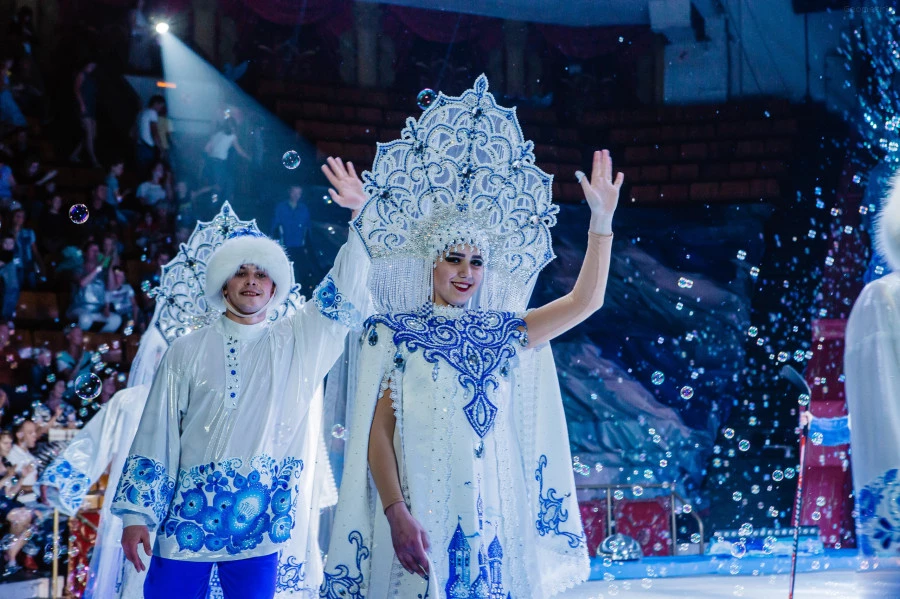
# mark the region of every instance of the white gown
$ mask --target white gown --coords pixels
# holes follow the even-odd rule
[[[845,386],[851,426],[850,431],[854,488],[856,494],[858,539],[862,553],[894,557],[900,557],[900,512],[896,509],[900,501],[900,274],[893,273],[866,285],[855,304],[848,322],[845,338]]]
[[[363,336],[356,399],[349,435],[341,491],[330,545],[321,596],[328,599],[350,598],[513,599],[550,596],[586,579],[590,568],[577,506],[568,440],[557,379],[549,346],[530,351],[521,348],[519,327],[525,322],[509,313],[463,311],[459,309],[432,307],[419,314],[372,318]],[[403,492],[412,514],[426,530],[431,544],[429,555],[430,581],[408,574],[396,559],[387,521],[367,466],[368,435],[377,399],[389,385],[397,422],[394,441]]]

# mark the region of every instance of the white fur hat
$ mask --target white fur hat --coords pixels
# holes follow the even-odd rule
[[[207,263],[205,293],[207,305],[212,309],[224,312],[226,308],[222,291],[224,285],[238,270],[242,265],[251,264],[266,271],[276,286],[274,297],[269,304],[269,311],[276,309],[285,301],[294,283],[292,268],[284,249],[275,241],[259,233],[243,231],[224,242],[212,255]]]
[[[876,225],[876,242],[879,252],[884,256],[892,270],[900,273],[900,170],[891,178],[889,191],[881,208],[881,212]]]

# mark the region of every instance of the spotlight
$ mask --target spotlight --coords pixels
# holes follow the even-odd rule
[[[155,31],[159,34],[164,34],[168,32],[169,31],[169,27],[168,23],[163,21],[164,22],[159,22],[155,27]]]

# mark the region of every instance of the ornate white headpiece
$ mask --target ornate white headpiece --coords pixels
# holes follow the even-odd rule
[[[534,166],[533,142],[524,140],[514,109],[499,108],[489,90],[486,76],[480,75],[474,86],[458,97],[440,95],[418,120],[409,117],[399,139],[379,146],[371,171],[363,172],[364,189],[370,198],[352,224],[365,246],[372,262],[370,285],[377,312],[410,311],[431,300],[433,263],[447,248],[465,245],[478,248],[485,260],[486,275],[476,301],[477,307],[518,311],[526,307],[539,271],[554,258],[549,227],[555,226],[558,207],[552,203],[552,176]]]
[[[221,315],[221,311],[209,305],[204,293],[208,260],[225,241],[242,237],[266,237],[258,228],[255,220],[245,221],[239,220],[228,202],[224,202],[218,214],[210,221],[197,223],[187,242],[182,244],[175,258],[163,267],[159,286],[147,291],[150,296],[156,298],[156,307],[151,325],[158,329],[167,343],[197,328],[204,326]],[[286,298],[269,315],[270,322],[291,314],[305,301],[296,284],[292,284]]]

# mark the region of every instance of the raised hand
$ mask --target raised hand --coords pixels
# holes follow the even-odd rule
[[[346,166],[340,158],[328,157],[325,163],[321,168],[332,187],[328,191],[333,201],[341,206],[352,210],[354,218],[368,199],[364,192],[362,182],[356,173],[352,162],[347,161]]]
[[[624,174],[619,172],[613,181],[613,172],[612,161],[608,150],[594,151],[591,177],[589,181],[583,172],[577,171],[576,176],[584,191],[586,200],[590,207],[592,215],[591,220],[591,231],[599,234],[608,235],[612,233],[611,222],[618,203],[619,193],[624,180]]]

